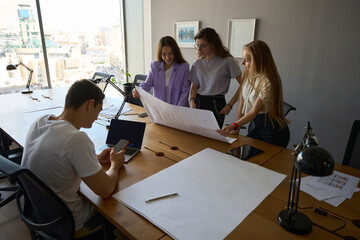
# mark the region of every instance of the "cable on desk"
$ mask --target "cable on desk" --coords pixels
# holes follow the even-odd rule
[[[170,147],[171,150],[177,150],[186,154],[190,156],[192,156],[192,154],[190,154],[180,149],[178,149],[180,148],[176,146],[172,146],[167,144],[160,141],[159,142],[159,143],[167,146]]]
[[[52,100],[54,100],[52,98],[48,96],[43,95],[41,96],[47,99]]]
[[[327,216],[328,216],[341,221],[343,222],[343,225],[340,227],[332,231],[314,223],[313,224],[323,229],[342,237],[342,236],[336,233],[338,231],[342,229],[346,226],[346,221],[343,219],[334,215],[330,214],[328,213],[330,212],[320,209],[322,208],[308,207],[303,207],[305,208],[298,207],[298,208],[303,210],[310,209],[314,210],[314,212],[315,212],[326,217]]]
[[[41,101],[37,98],[30,96],[31,99],[39,102]]]
[[[178,162],[166,156],[165,153],[161,152],[157,152],[145,146],[144,148],[154,153],[155,153],[156,156],[160,157],[164,157],[176,163]]]

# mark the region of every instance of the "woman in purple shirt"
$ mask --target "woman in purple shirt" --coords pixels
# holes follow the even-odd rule
[[[185,61],[175,40],[171,36],[166,36],[161,38],[157,47],[157,61],[151,62],[151,68],[145,82],[141,83],[140,86],[144,90],[149,92],[153,88],[154,90],[154,96],[170,104],[189,107],[188,98],[191,84],[189,80],[189,64]],[[134,89],[132,95],[136,98],[140,97],[138,91]]]

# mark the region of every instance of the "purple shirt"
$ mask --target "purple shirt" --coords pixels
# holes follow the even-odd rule
[[[145,82],[141,83],[140,86],[143,89],[148,92],[153,88],[154,90],[154,96],[160,99],[173,105],[176,105],[188,107],[189,105],[188,98],[191,84],[189,80],[189,63],[178,63],[174,61],[172,68],[172,71],[170,76],[168,89],[170,93],[170,97],[167,101],[166,98],[165,71],[164,61],[155,61],[151,63],[151,68]]]

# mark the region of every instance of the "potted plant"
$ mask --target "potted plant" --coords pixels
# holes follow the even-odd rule
[[[123,89],[126,94],[128,95],[132,94],[131,93],[132,82],[130,82],[128,81],[129,77],[131,80],[131,74],[126,71],[125,70],[121,68],[121,73],[125,75],[126,81],[126,82],[121,85],[123,85]],[[112,82],[116,84],[117,82],[117,80],[113,77],[111,80]]]

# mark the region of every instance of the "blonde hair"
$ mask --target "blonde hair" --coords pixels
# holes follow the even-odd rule
[[[248,50],[247,51],[251,58],[250,68],[242,74],[242,86],[247,79],[249,83],[255,90],[255,92],[258,96],[260,93],[260,89],[264,89],[266,85],[266,79],[268,80],[271,86],[271,92],[270,96],[265,91],[264,98],[264,103],[266,111],[268,112],[267,116],[269,118],[274,128],[274,121],[276,121],[281,128],[286,126],[286,124],[290,122],[285,118],[283,111],[283,105],[282,82],[275,63],[270,49],[264,41],[256,40],[244,46],[244,50]],[[255,86],[255,80],[260,81],[255,89]]]

